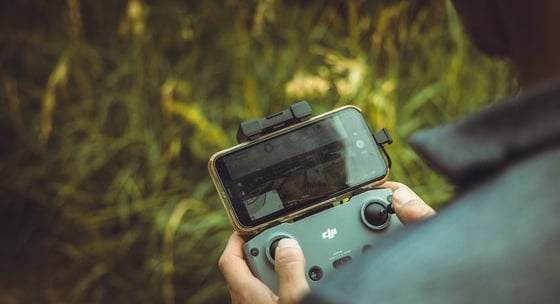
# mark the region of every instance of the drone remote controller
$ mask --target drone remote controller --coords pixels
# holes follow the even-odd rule
[[[389,233],[402,225],[392,210],[391,201],[392,191],[388,189],[373,189],[354,195],[349,201],[306,217],[294,222],[288,222],[266,229],[245,243],[243,249],[245,258],[252,272],[271,289],[276,292],[278,291],[278,281],[274,268],[274,253],[280,238],[292,238],[298,241],[306,259],[306,278],[311,288],[328,275],[352,260],[360,256],[366,251],[374,248],[376,242]]]

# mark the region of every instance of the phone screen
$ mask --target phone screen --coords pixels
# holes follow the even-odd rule
[[[280,217],[299,209],[307,207],[381,179],[387,174],[387,167],[380,150],[360,112],[353,108],[346,108],[301,127],[221,156],[215,160],[215,167],[226,193],[239,220],[244,226],[253,227]]]

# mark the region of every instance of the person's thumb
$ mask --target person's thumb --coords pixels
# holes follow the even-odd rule
[[[309,291],[309,287],[305,278],[305,259],[302,251],[298,243],[295,239],[285,238],[279,241],[275,254],[275,268],[279,281],[279,290],[278,294],[279,298],[279,302],[284,304],[291,303],[296,303]]]
[[[411,189],[405,185],[401,185],[398,189],[393,192],[392,201],[395,212],[403,224],[411,223],[420,220],[427,218],[435,214],[435,210],[428,205],[415,193]]]

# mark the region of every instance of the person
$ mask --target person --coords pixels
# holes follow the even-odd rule
[[[219,262],[234,303],[530,303],[556,303],[560,297],[560,223],[560,190],[557,185],[560,175],[560,58],[560,35],[556,32],[560,27],[560,2],[552,0],[452,0],[474,43],[488,55],[510,57],[517,71],[522,93],[459,120],[430,129],[415,132],[410,139],[411,144],[421,157],[456,186],[457,194],[446,207],[435,216],[425,203],[405,185],[394,183],[386,185],[393,189],[395,210],[402,221],[415,223],[387,237],[382,244],[362,259],[350,263],[310,292],[304,277],[305,259],[296,242],[288,241],[278,244],[276,269],[280,283],[279,295],[272,293],[250,273],[240,254],[243,240],[237,234],[231,237]]]

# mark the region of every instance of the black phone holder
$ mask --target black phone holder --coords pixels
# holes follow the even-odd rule
[[[309,119],[311,116],[312,111],[308,102],[304,100],[291,105],[289,109],[284,110],[275,114],[269,115],[260,119],[252,119],[241,123],[238,129],[236,137],[238,143],[241,143],[254,140],[264,135],[272,132]],[[387,130],[384,128],[379,131],[372,134],[376,142],[382,149],[385,155],[388,159],[388,164],[390,168],[391,163],[390,159],[383,146],[387,144],[392,144],[393,140]]]
[[[290,108],[277,113],[265,117],[260,119],[252,119],[241,123],[238,129],[236,137],[238,143],[240,143],[254,140],[266,134],[306,120],[311,116],[311,107],[307,101],[300,101],[290,106]]]

